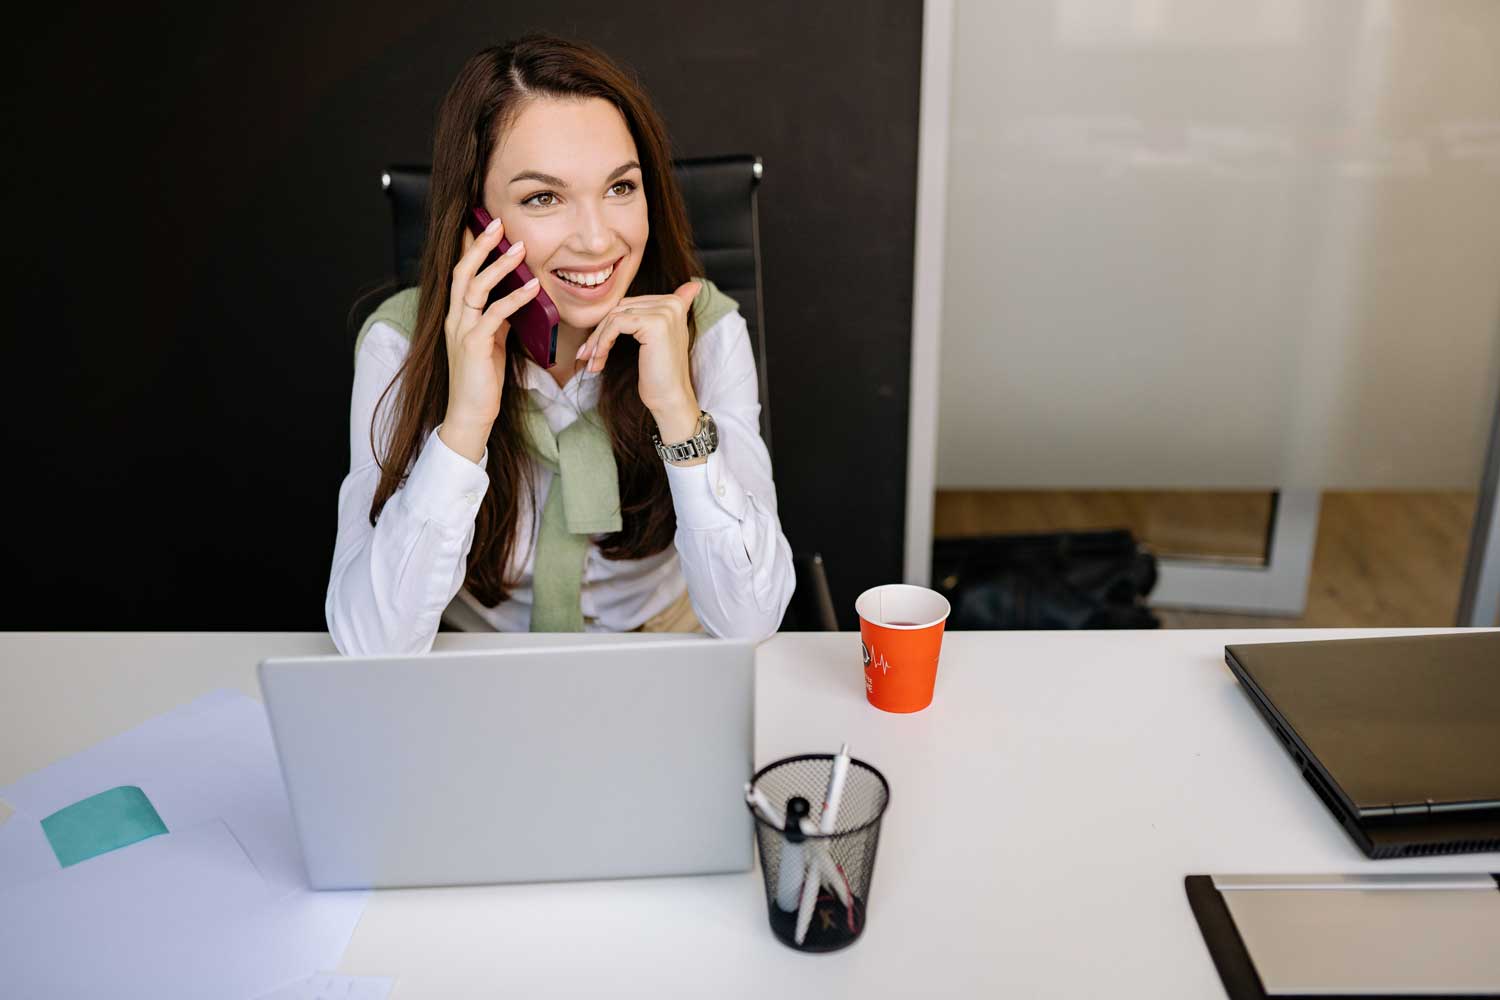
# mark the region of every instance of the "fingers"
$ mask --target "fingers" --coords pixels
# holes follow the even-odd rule
[[[539,279],[534,278],[520,288],[498,299],[488,307],[473,327],[462,335],[462,343],[466,349],[475,349],[469,345],[481,343],[493,338],[503,324],[538,293],[540,288]]]
[[[666,331],[683,320],[703,286],[703,282],[692,280],[680,286],[671,294],[632,296],[623,298],[580,347],[575,359],[587,361],[585,370],[596,372],[603,369],[611,347],[621,334],[628,334],[644,345],[653,338],[658,330]]]
[[[601,346],[607,343],[611,344],[619,334],[615,329],[616,322],[622,315],[628,316],[622,304],[605,317],[580,347],[577,358],[586,361],[584,371],[595,371],[594,360],[599,358],[601,369],[603,356],[607,353],[607,346],[601,352]]]
[[[680,307],[684,316],[703,286],[701,282],[695,280],[685,283],[670,294],[649,294],[622,298],[615,308],[631,306],[667,306],[675,309]]]
[[[483,233],[476,237],[455,266],[453,273],[454,278],[467,280],[474,275],[487,255],[497,246],[503,235],[503,226],[499,219],[494,219]]]
[[[612,346],[621,335],[632,336],[643,345],[653,340],[656,334],[668,330],[672,322],[671,314],[663,307],[652,308],[640,305],[627,308],[618,308],[602,321],[580,351],[579,357],[585,357],[589,360],[585,370],[594,372],[602,371]]]
[[[465,291],[465,295],[470,303],[485,303],[492,290],[501,280],[524,260],[525,243],[519,240],[491,264],[478,273],[469,283]]]
[[[495,219],[484,232],[471,241],[453,269],[450,290],[448,319],[452,321],[457,318],[463,308],[464,298],[469,283],[487,256],[497,245],[503,233],[503,227],[499,219]]]

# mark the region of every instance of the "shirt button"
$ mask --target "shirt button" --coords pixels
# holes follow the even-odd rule
[[[724,497],[726,493],[726,489],[724,483],[720,482],[717,487],[717,493],[719,497]]]
[[[471,491],[464,494],[464,500],[471,504],[477,503],[479,498],[476,492]]]

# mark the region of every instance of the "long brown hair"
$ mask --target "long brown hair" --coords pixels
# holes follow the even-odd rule
[[[386,392],[398,385],[389,455],[380,462],[372,420],[371,442],[382,472],[370,509],[371,525],[403,482],[424,441],[444,417],[448,400],[448,363],[444,325],[452,271],[461,255],[465,211],[481,201],[484,179],[499,136],[515,122],[525,103],[535,98],[604,98],[621,112],[638,149],[650,231],[638,271],[626,295],[667,294],[702,272],[682,196],[674,175],[665,128],[637,80],[592,46],[537,33],[479,52],[467,61],[441,104],[435,129],[427,236],[421,261],[418,315],[409,353]],[[637,559],[660,552],[673,542],[676,520],[664,469],[650,442],[653,420],[638,397],[638,343],[628,335],[616,341],[602,379],[597,413],[609,432],[619,475],[622,529],[600,540],[601,553],[608,559]],[[479,508],[464,583],[481,603],[490,608],[507,599],[516,581],[503,578],[517,543],[521,488],[531,489],[533,518],[539,516],[525,430],[524,352],[513,330],[508,340],[501,408],[488,440],[489,489]],[[690,344],[697,339],[696,321],[688,310]]]

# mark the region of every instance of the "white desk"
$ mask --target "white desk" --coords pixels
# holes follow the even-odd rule
[[[946,638],[935,703],[914,717],[883,714],[865,703],[857,637],[850,633],[777,636],[758,655],[756,765],[796,752],[833,751],[842,740],[885,773],[892,787],[871,893],[869,925],[861,941],[842,953],[803,957],[776,942],[769,931],[759,875],[374,892],[339,972],[397,976],[395,997],[595,996],[832,997],[951,996],[1211,998],[1224,995],[1182,892],[1183,874],[1218,872],[1497,871],[1500,853],[1377,863],[1366,860],[1307,787],[1221,661],[1226,642],[1345,637],[1441,630],[1215,631],[953,633]],[[0,785],[217,687],[232,686],[258,696],[254,667],[264,656],[335,652],[327,635],[275,633],[0,633]],[[436,649],[480,648],[494,637],[442,632]]]

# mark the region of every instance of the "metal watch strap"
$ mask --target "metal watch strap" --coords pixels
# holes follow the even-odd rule
[[[695,434],[687,440],[669,445],[663,443],[657,433],[653,431],[652,440],[657,452],[665,462],[674,464],[706,456],[713,453],[717,447],[717,433],[712,417],[705,411],[701,410]]]

